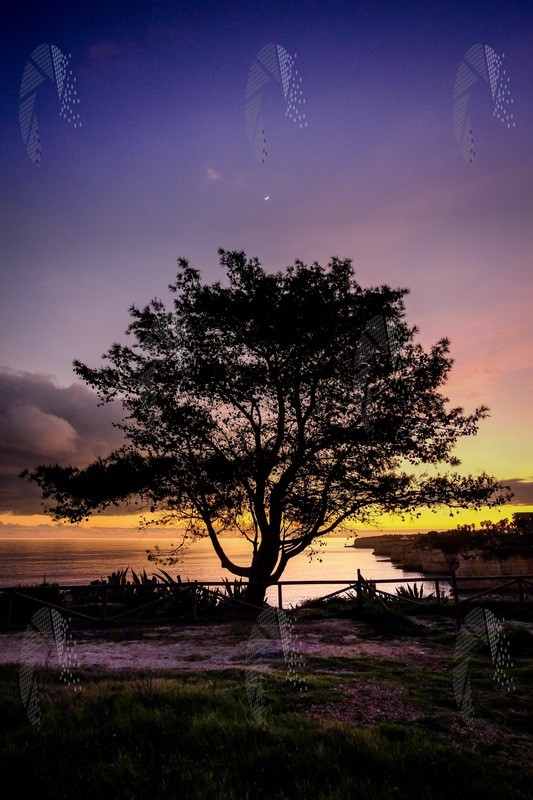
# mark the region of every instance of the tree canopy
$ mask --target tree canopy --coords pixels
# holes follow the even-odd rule
[[[243,252],[219,250],[225,280],[202,284],[200,272],[180,258],[176,280],[169,287],[174,296],[172,311],[155,298],[144,309],[130,306],[132,346],[115,343],[103,357],[109,363],[93,369],[75,360],[75,372],[96,390],[103,403],[119,399],[124,409],[125,446],[83,469],[44,464],[25,474],[38,483],[56,518],[78,521],[121,501],[131,500],[186,524],[194,536],[209,536],[222,566],[239,576],[268,584],[279,579],[289,561],[324,536],[351,521],[363,522],[383,512],[414,513],[421,507],[477,508],[504,503],[511,494],[489,474],[463,476],[449,470],[460,465],[452,450],[460,437],[474,435],[489,411],[484,405],[467,414],[460,407],[448,407],[448,398],[439,392],[452,366],[447,338],[440,339],[427,353],[416,340],[417,328],[406,325],[403,299],[408,290],[359,286],[351,260],[333,258],[327,267],[299,262],[273,274]],[[222,533],[237,530],[251,542],[251,563],[236,564],[226,555]],[[249,597],[260,603],[265,589],[249,589]]]

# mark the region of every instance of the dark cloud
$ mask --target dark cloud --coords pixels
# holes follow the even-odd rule
[[[517,478],[510,478],[508,479],[502,479],[502,483],[510,487],[514,494],[510,505],[533,505],[533,480]]]
[[[121,419],[121,406],[115,402],[98,407],[98,397],[94,392],[79,383],[65,387],[58,386],[51,375],[24,372],[2,367],[0,371],[0,513],[10,511],[21,514],[42,513],[41,496],[37,485],[17,477],[24,468],[31,470],[39,464],[55,463],[83,467],[99,456],[104,456],[124,442],[123,433],[111,424]]]

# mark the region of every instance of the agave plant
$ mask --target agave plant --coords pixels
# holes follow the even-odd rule
[[[214,611],[219,606],[221,601],[220,598],[221,596],[219,590],[212,591],[204,587],[196,587],[196,612],[207,613]]]
[[[175,580],[165,569],[160,568],[160,574],[156,576],[158,580],[168,594],[168,601],[161,608],[159,613],[169,613],[190,614],[193,610],[193,600],[195,592],[195,587],[190,584],[189,580],[183,583],[179,574]],[[198,600],[199,587],[196,587],[196,599]]]
[[[138,574],[132,569],[131,570],[133,584],[129,587],[131,592],[131,600],[141,600],[144,604],[159,594],[158,585],[158,579],[156,575],[148,576],[144,568],[143,572]]]
[[[118,586],[126,586],[127,584],[126,576],[128,571],[130,568],[129,565],[126,569],[120,570],[113,572],[107,577],[107,581],[109,585]]]
[[[126,569],[121,569],[114,572],[107,576],[107,583],[111,588],[109,595],[109,600],[116,602],[122,602],[125,598],[128,582],[126,578],[129,569],[129,565]]]
[[[150,579],[148,576],[144,568],[142,574],[137,575],[133,569],[131,570],[133,582],[137,586],[151,586],[157,584],[157,578],[154,574]]]
[[[224,594],[228,597],[234,599],[240,600],[244,600],[244,596],[246,591],[247,585],[248,584],[244,583],[242,578],[238,580],[230,580],[226,578],[223,578],[224,586]]]
[[[410,585],[397,587],[396,592],[399,598],[405,598],[413,600],[417,600],[428,599],[433,597],[433,593],[429,594],[424,599],[424,588],[423,584],[417,585],[419,584],[414,583],[413,586]]]
[[[376,589],[376,581],[364,581],[361,586],[361,591],[364,597],[373,597],[375,593]]]
[[[176,581],[169,573],[164,570],[160,568],[159,572],[163,574],[156,577],[165,585],[170,586],[175,586],[181,584],[181,579],[178,574]]]

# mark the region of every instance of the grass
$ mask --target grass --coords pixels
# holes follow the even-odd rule
[[[393,660],[355,657],[351,659],[312,659],[305,674],[307,693],[296,693],[281,670],[272,670],[263,679],[268,712],[264,727],[255,719],[247,702],[242,670],[179,672],[175,670],[108,674],[101,670],[85,670],[81,693],[75,693],[58,682],[56,673],[38,673],[43,715],[41,733],[27,722],[19,696],[17,670],[9,666],[0,669],[3,690],[0,699],[0,746],[2,775],[14,782],[22,796],[75,800],[86,798],[186,798],[190,800],[282,799],[309,800],[391,800],[414,795],[421,800],[447,800],[455,796],[478,800],[519,800],[530,797],[531,771],[506,763],[495,747],[476,752],[469,743],[469,732],[463,729],[454,740],[450,735],[451,721],[458,719],[449,675],[425,673],[414,665],[400,670]],[[311,719],[306,712],[333,705],[343,711],[349,691],[370,682],[380,686],[404,687],[412,707],[422,710],[418,722],[409,724],[352,724],[331,718]],[[472,663],[472,681],[476,688],[476,716],[485,724],[500,724],[505,735],[510,705],[497,696],[480,654]],[[517,675],[521,699],[527,701],[532,659],[520,656]]]
[[[282,662],[263,675],[266,722],[262,726],[248,704],[243,670],[160,670],[111,673],[103,669],[83,668],[80,693],[60,683],[56,671],[36,671],[42,710],[42,731],[30,726],[20,699],[17,668],[0,666],[0,766],[3,776],[14,783],[22,796],[74,800],[93,798],[223,800],[398,800],[416,795],[418,800],[448,800],[452,797],[467,797],[471,800],[524,800],[532,797],[533,737],[531,690],[533,683],[533,634],[516,620],[531,620],[531,610],[524,609],[503,627],[512,653],[513,693],[504,693],[496,684],[488,646],[472,653],[469,668],[475,712],[474,727],[462,723],[453,691],[455,627],[449,610],[418,620],[409,606],[386,607],[366,603],[361,611],[348,599],[337,598],[303,608],[301,627],[307,619],[339,617],[353,620],[357,635],[342,656],[306,656],[301,674],[308,690],[299,693],[287,679]],[[388,639],[403,645],[404,658],[370,656],[357,645],[357,640],[381,639],[381,652],[392,653]],[[128,631],[107,627],[105,638],[149,638],[158,628],[138,620]],[[395,705],[398,721],[381,722],[371,715],[372,704]],[[239,622],[226,633],[240,640],[243,626]],[[324,643],[335,644],[334,630],[324,628]],[[210,623],[199,619],[195,624],[209,636]],[[430,655],[422,664],[418,650]]]

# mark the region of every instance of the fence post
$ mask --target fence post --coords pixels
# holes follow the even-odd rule
[[[102,615],[102,619],[105,620],[107,615],[108,592],[108,587],[105,588]]]
[[[455,609],[456,627],[458,632],[461,626],[460,609],[459,603],[458,590],[455,570],[452,570],[451,576],[451,580],[454,596]]]
[[[435,587],[437,600],[437,604],[440,605],[441,604],[440,583],[439,579],[435,579]]]
[[[357,570],[357,601],[358,609],[362,609],[363,601],[362,592],[361,577],[361,573],[359,567]]]
[[[278,590],[278,607],[279,609],[283,609],[282,593],[282,585],[278,582],[277,586]]]
[[[195,581],[193,585],[192,604],[192,618],[196,620],[197,598],[197,581]]]

